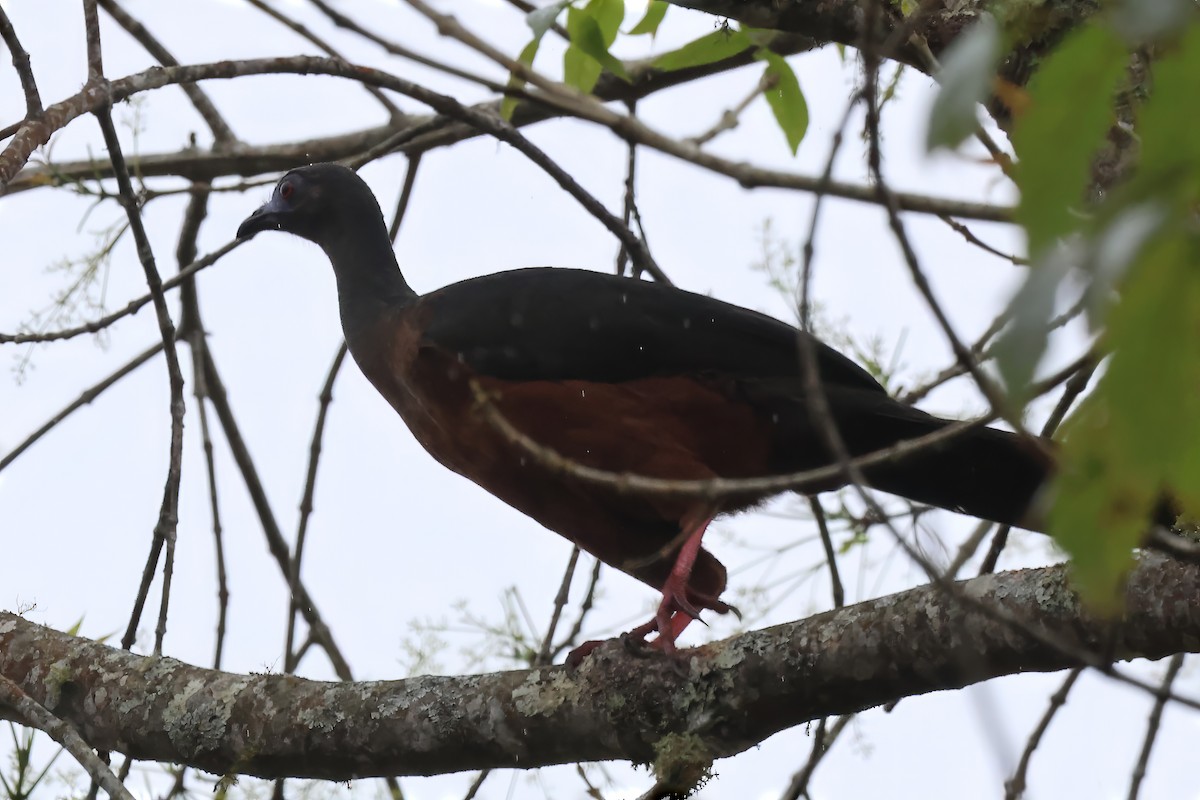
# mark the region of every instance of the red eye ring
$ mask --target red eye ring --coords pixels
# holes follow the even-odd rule
[[[288,201],[294,193],[294,185],[289,181],[280,184],[279,191],[281,198]]]

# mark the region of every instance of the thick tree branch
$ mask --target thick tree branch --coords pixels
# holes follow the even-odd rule
[[[402,681],[326,683],[279,675],[235,675],[194,667],[169,659],[142,657],[47,629],[10,614],[0,614],[0,673],[99,748],[122,751],[136,758],[183,763],[218,773],[346,779],[380,774],[431,774],[486,767],[532,767],[585,760],[622,759],[645,763],[662,757],[665,735],[686,736],[689,748],[722,758],[741,752],[780,730],[820,717],[861,710],[907,696],[954,688],[1013,673],[1054,671],[1078,665],[1061,650],[1035,641],[931,587],[923,587],[683,652],[679,657],[636,657],[615,643],[596,651],[577,671],[559,667],[462,677],[420,677]],[[1067,582],[1065,566],[988,575],[957,584],[959,591],[974,601],[1000,607],[1069,647],[1108,651],[1113,659],[1154,658],[1200,649],[1200,567],[1145,553],[1128,581],[1126,616],[1108,623],[1087,616]],[[14,709],[0,704],[0,716],[15,717]]]
[[[1041,56],[1061,38],[1062,34],[1090,18],[1100,8],[1096,0],[1066,0],[1062,2],[1026,4],[1009,0],[959,0],[924,4],[917,20],[905,19],[905,27],[913,32],[893,50],[882,54],[928,73],[929,63],[922,53],[925,46],[937,56],[985,11],[1001,17],[1017,44],[1001,64],[1001,75],[1017,85],[1024,85]],[[868,29],[861,0],[666,0],[671,4],[700,11],[758,28],[765,28],[808,37],[819,44],[836,43],[857,48],[885,46],[891,39],[892,30],[886,19],[873,30]]]

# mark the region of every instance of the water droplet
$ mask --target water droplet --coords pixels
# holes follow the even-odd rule
[[[691,325],[691,321],[690,318],[684,318],[682,322],[683,329],[690,329]]]
[[[519,465],[522,467],[526,466],[527,458],[523,456],[519,458]]]
[[[628,297],[627,293],[622,293],[621,296],[621,303],[626,305],[628,301]]]
[[[588,324],[590,330],[595,331],[599,330],[600,324],[598,318],[594,316],[589,318]]]

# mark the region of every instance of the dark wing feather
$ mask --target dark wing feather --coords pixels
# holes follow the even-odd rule
[[[654,376],[713,373],[736,378],[767,378],[799,375],[800,367],[799,337],[806,335],[779,320],[705,296],[646,281],[580,270],[537,268],[498,273],[454,284],[420,298],[427,324],[423,340],[455,354],[478,374],[509,380],[581,380],[619,382]],[[827,383],[869,391],[884,391],[868,373],[852,361],[817,341],[816,350],[820,372]]]

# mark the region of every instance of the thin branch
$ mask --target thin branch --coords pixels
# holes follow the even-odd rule
[[[1063,393],[1042,428],[1041,435],[1045,438],[1052,438],[1070,408],[1086,388],[1098,365],[1098,361],[1093,357],[1078,363],[1077,367],[1066,381]],[[1006,545],[1012,527],[1006,525],[999,527],[993,539],[988,552],[980,568],[980,575],[993,572]]]
[[[175,344],[176,332],[167,307],[161,281],[122,154],[118,137],[109,112],[105,110],[97,114],[109,154],[115,169],[120,192],[120,201],[127,214],[139,257],[143,267],[158,321],[166,358],[170,391],[171,429],[168,470],[158,520],[154,528],[150,561],[157,562],[157,552],[165,543],[167,552],[164,566],[160,614],[156,632],[154,652],[160,655],[166,627],[166,618],[173,564],[173,551],[177,528],[182,462],[182,442],[184,409],[182,373]],[[137,602],[122,642],[125,648],[132,646],[141,612],[141,602]],[[143,573],[143,588],[149,588]],[[143,599],[143,591],[139,589],[139,600]]]
[[[43,109],[39,91],[33,74],[29,55],[24,49],[5,9],[0,6],[0,37],[9,49],[14,69],[17,74],[25,96],[26,110],[26,120],[31,120],[40,116]],[[0,138],[8,138],[4,134],[0,132]]]
[[[291,590],[290,595],[287,630],[285,638],[285,654],[284,673],[293,673],[298,665],[299,659],[293,652],[296,619],[301,592],[300,574],[309,521],[314,508],[313,501],[323,437],[328,412],[333,399],[333,388],[348,351],[347,344],[343,341],[338,348],[319,396],[319,409],[310,444],[306,481],[300,506],[300,517],[294,550],[290,560],[288,579]]]
[[[393,244],[396,242],[400,227],[405,217],[411,198],[422,155],[418,154],[409,158],[408,167],[406,171],[405,178],[389,228],[389,237]]]
[[[83,13],[87,52],[88,84],[95,84],[104,82],[102,50],[99,29],[99,24],[96,0],[83,0]],[[99,109],[88,109],[94,112]],[[116,171],[114,164],[114,176]],[[106,104],[102,103],[101,107]]]
[[[163,344],[158,342],[138,355],[101,381],[82,392],[80,396],[61,410],[0,459],[0,471],[7,467],[31,446],[74,412],[80,408],[91,403],[105,391],[162,351]]]
[[[630,493],[699,498],[712,501],[731,496],[751,494],[771,494],[787,491],[818,491],[844,476],[843,465],[837,464],[798,472],[772,475],[759,478],[734,479],[682,480],[657,478],[625,472],[614,472],[595,468],[565,457],[553,449],[542,445],[522,432],[504,417],[485,390],[472,382],[476,411],[510,443],[519,447],[549,470],[613,489],[620,493]],[[939,430],[850,460],[849,465],[858,469],[896,462],[946,441],[993,418],[985,417],[977,420],[954,422]]]
[[[816,768],[842,732],[854,718],[856,714],[851,713],[841,715],[830,728],[826,726],[827,718],[822,718],[814,735],[811,753],[807,762],[793,777],[791,782],[781,797],[781,800],[798,800],[798,798],[808,796],[808,786]]]
[[[1032,756],[1057,712],[1064,705],[1069,694],[1076,681],[1082,672],[1082,668],[1073,668],[1069,673],[1060,688],[1050,699],[1049,706],[1027,741],[1016,770],[1012,778],[1005,782],[1005,800],[1016,800],[1023,795],[1026,787],[1027,773]]]
[[[261,479],[234,417],[232,407],[210,350],[206,348],[204,352],[204,372],[210,398],[235,461],[246,487],[266,538],[268,547],[280,570],[285,582],[289,582],[291,573],[289,548],[268,501]],[[305,586],[301,582],[296,585],[298,609],[310,628],[310,634],[326,653],[336,674],[344,681],[352,680],[352,673],[348,663],[334,641],[331,630],[324,622]]]
[[[0,155],[0,195],[9,191],[9,183],[33,150],[71,119],[109,100],[115,102],[133,95],[176,83],[212,79],[227,79],[257,74],[328,74],[398,91],[494,136],[496,128],[512,128],[492,116],[463,106],[453,99],[381,71],[320,57],[301,56],[278,59],[260,59],[166,68],[143,72],[101,87],[93,87],[46,110],[43,121],[23,128]],[[771,187],[816,192],[820,180],[812,177],[767,169],[726,159],[678,141],[647,127],[635,118],[612,111],[600,103],[589,101],[589,105],[559,109],[608,127],[618,135],[736,180],[744,188]],[[899,209],[1011,223],[1011,208],[895,192],[889,195]],[[231,165],[252,162],[257,170],[287,168],[309,160],[316,147],[310,142],[288,147],[288,154],[267,166],[264,158],[247,159],[245,155],[215,156],[205,162],[211,165],[221,158]],[[876,188],[830,181],[825,190],[834,196],[878,205],[880,200]],[[362,134],[337,139],[343,149],[349,142],[362,142]],[[376,142],[392,132],[387,128],[372,132]],[[342,158],[327,148],[317,151],[325,158]],[[143,158],[141,164],[145,170],[153,166],[151,159]],[[91,175],[96,166],[90,162],[83,168]],[[551,97],[538,97],[541,102],[554,102]],[[474,112],[469,120],[459,110]]]
[[[313,32],[305,25],[288,17],[275,9],[262,0],[247,0],[251,5],[294,32],[314,45],[328,56],[343,60],[348,60],[324,39]],[[393,124],[399,124],[404,120],[406,115],[395,105],[387,95],[376,87],[364,86],[365,90],[369,92],[387,111]]]
[[[121,309],[96,320],[75,327],[49,333],[33,334],[8,334],[0,333],[0,344],[42,343],[67,340],[86,333],[96,333],[105,329],[125,317],[133,314],[154,301],[154,293],[149,293],[130,302]],[[242,244],[244,240],[234,240],[192,264],[160,285],[163,292],[169,291],[181,285],[198,272],[214,264],[231,251]]]
[[[532,666],[543,666],[551,663],[553,641],[561,615],[569,599],[569,592],[581,550],[578,545],[574,545],[558,591],[554,600],[552,615],[540,648]]]
[[[175,344],[176,330],[167,307],[162,283],[112,118],[110,106],[104,105],[95,111],[118,185],[118,201],[125,211],[156,314],[167,367],[170,392],[169,404],[171,423],[168,469],[158,519],[154,528],[148,566],[157,562],[159,550],[166,544],[160,611],[155,637],[154,654],[161,654],[165,634],[177,527],[182,463],[182,442],[184,409],[182,373]],[[95,0],[84,0],[90,82],[104,82],[98,24]],[[127,649],[132,646],[153,567],[143,573],[143,580],[122,644]]]
[[[564,638],[554,646],[550,659],[551,663],[562,653],[577,646],[585,623],[594,605],[595,597],[603,567],[603,563],[599,559],[595,559],[589,581],[575,621],[572,628]]]
[[[817,497],[808,497],[810,507],[818,527],[831,579],[834,608],[842,608],[845,604],[845,598],[844,589],[840,577],[837,562],[837,556],[828,527],[823,507]]]
[[[946,215],[938,215],[939,219],[960,235],[969,243],[988,253],[1011,263],[1016,266],[1030,266],[1029,259],[999,250],[978,238],[969,227]]]
[[[1164,693],[1157,697],[1148,720],[1146,734],[1137,764],[1131,777],[1131,783],[1128,795],[1128,800],[1137,800],[1142,782],[1146,774],[1149,758],[1159,730],[1167,699],[1165,692],[1169,691],[1177,676],[1184,662],[1184,654],[1178,653],[1171,657],[1166,674],[1162,683]]]
[[[72,725],[57,717],[40,703],[34,700],[13,681],[0,674],[0,705],[11,707],[18,715],[21,723],[41,730],[70,753],[89,775],[114,800],[135,800],[104,762],[94,753]]]
[[[734,129],[738,126],[740,116],[752,102],[778,82],[778,76],[773,73],[764,73],[751,91],[738,103],[733,107],[725,110],[716,122],[708,130],[691,137],[687,137],[684,141],[697,147],[701,147],[714,139],[722,133]]]
[[[503,93],[507,91],[507,87],[502,83],[423,55],[404,46],[386,39],[371,30],[364,28],[344,14],[338,11],[322,0],[308,0],[332,21],[336,26],[352,32],[377,45],[389,53],[429,68],[486,88],[494,92]]]
[[[155,59],[164,66],[178,66],[179,62],[173,56],[145,26],[121,7],[116,0],[98,0],[99,5]],[[238,144],[238,139],[206,93],[194,83],[182,83],[180,87],[213,134],[217,150]]]

